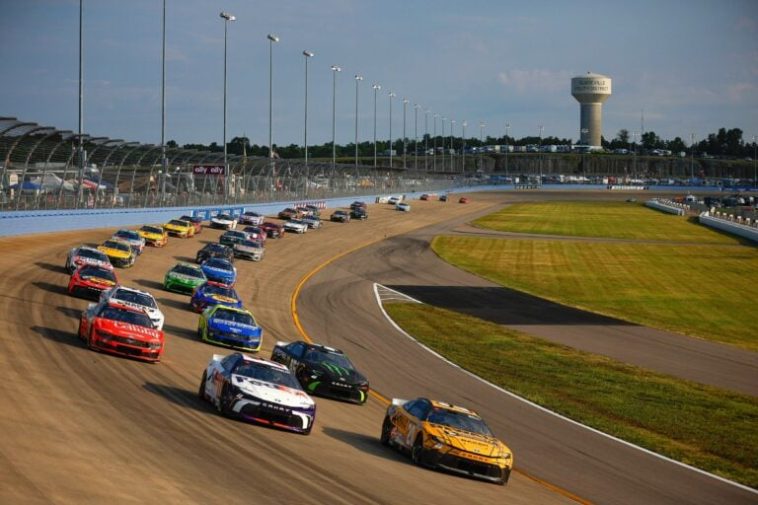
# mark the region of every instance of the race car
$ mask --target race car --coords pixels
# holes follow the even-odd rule
[[[248,238],[247,234],[242,231],[230,230],[223,233],[219,238],[219,243],[227,246],[232,247],[236,243],[242,241],[249,239]]]
[[[367,208],[367,206],[366,202],[360,201],[355,201],[350,204],[350,209],[353,210],[356,208]]]
[[[303,221],[299,219],[294,219],[294,218],[287,221],[283,224],[283,230],[301,234],[302,234],[307,232],[308,228],[308,224]]]
[[[402,200],[400,197],[396,196],[390,196],[387,201],[387,203],[391,205],[395,205],[402,201]]]
[[[316,206],[311,204],[309,204],[304,206],[304,207],[309,214],[315,217],[320,217],[321,212],[320,211],[319,207]]]
[[[196,263],[202,263],[211,258],[217,257],[226,259],[233,263],[234,257],[232,249],[225,245],[218,243],[208,243],[196,253]]]
[[[178,219],[191,223],[195,231],[195,234],[198,234],[202,232],[202,224],[203,218],[198,216],[183,215]]]
[[[81,315],[78,332],[79,337],[86,342],[88,347],[92,349],[152,362],[160,361],[164,346],[164,331],[153,328],[151,320],[145,312],[112,301],[112,302],[91,303]]]
[[[258,226],[262,224],[266,216],[253,211],[245,211],[239,216],[238,221],[239,224]]]
[[[226,213],[222,213],[214,216],[210,219],[210,226],[213,228],[228,230],[232,230],[236,229],[237,225],[237,219],[230,214]]]
[[[179,262],[172,267],[166,274],[164,278],[164,288],[167,290],[190,294],[200,285],[207,281],[207,279],[201,267],[193,264],[183,262]]]
[[[441,194],[439,197],[439,201],[443,202],[447,202],[448,200],[448,195],[446,194]]]
[[[322,345],[307,343],[303,341],[289,342],[277,342],[271,354],[271,359],[287,366],[296,377],[305,390],[309,393],[348,401],[360,404],[364,404],[367,400],[369,388],[369,382],[354,366],[347,356],[340,350]]]
[[[107,290],[117,284],[117,278],[112,268],[108,269],[101,266],[85,264],[73,272],[69,280],[67,291],[71,295],[97,299],[104,290]]]
[[[303,217],[302,216],[301,221],[303,222],[311,229],[319,229],[322,224],[320,218],[312,215],[307,215]]]
[[[411,208],[410,204],[405,202],[400,202],[396,204],[395,209],[399,211],[410,212]]]
[[[178,219],[173,219],[163,225],[163,227],[169,235],[181,238],[190,238],[194,236],[195,232],[195,227],[191,222]]]
[[[197,332],[200,339],[207,342],[243,350],[255,352],[259,350],[262,342],[262,329],[256,322],[252,313],[246,309],[217,305],[206,307],[199,319]]]
[[[309,435],[315,420],[316,404],[303,390],[287,368],[280,364],[238,353],[234,353],[227,356],[214,354],[202,375],[198,392],[200,398],[213,404],[222,415]]]
[[[125,229],[118,229],[111,237],[122,240],[130,244],[130,245],[137,255],[141,255],[144,250],[146,242],[144,238],[136,231]]]
[[[108,270],[112,270],[114,268],[106,254],[99,250],[88,246],[81,246],[70,249],[68,253],[65,265],[66,271],[70,274],[74,272],[78,268],[84,265],[92,265],[101,267]]]
[[[459,199],[459,203],[464,204],[470,203],[469,202],[469,198],[467,197],[460,197]]]
[[[191,298],[190,303],[192,310],[199,313],[204,311],[207,307],[215,305],[221,305],[242,308],[242,302],[235,289],[226,285],[210,281],[207,282],[197,287],[194,291]]]
[[[236,268],[228,260],[221,258],[210,258],[201,264],[200,266],[207,279],[211,281],[222,283],[226,285],[232,285],[236,282],[237,272]]]
[[[265,254],[265,249],[262,243],[254,240],[245,240],[234,244],[233,248],[234,256],[255,261],[261,261]]]
[[[246,226],[242,231],[247,234],[248,240],[254,240],[259,242],[264,243],[267,238],[267,234],[265,230],[258,226]]]
[[[147,225],[143,225],[137,232],[145,241],[149,245],[156,247],[162,247],[166,245],[168,241],[168,234],[161,226]]]
[[[368,219],[368,213],[365,207],[356,207],[350,211],[350,217],[354,219],[363,220]]]
[[[125,286],[116,286],[100,293],[100,302],[114,302],[132,308],[143,311],[147,314],[156,329],[162,330],[165,320],[165,316],[161,311],[155,299],[150,293]]]
[[[340,222],[345,223],[350,221],[351,217],[347,211],[343,210],[335,210],[330,217],[330,221],[335,222]]]
[[[405,452],[409,452],[414,463],[420,466],[443,469],[451,472],[482,479],[503,485],[507,482],[513,466],[513,452],[502,442],[495,437],[482,418],[471,410],[447,403],[420,398],[409,401],[394,398],[387,409],[382,425],[380,439],[381,443],[386,446],[393,446]]]
[[[132,266],[136,260],[136,254],[129,243],[115,238],[112,238],[105,241],[97,247],[97,249],[107,255],[111,263],[115,266],[123,268],[127,268]]]
[[[283,238],[285,234],[284,235],[284,230],[282,225],[276,223],[270,222],[264,222],[259,227],[267,233],[268,238]]]
[[[294,208],[286,208],[284,209],[278,213],[277,217],[280,219],[286,220],[299,217],[300,213]]]

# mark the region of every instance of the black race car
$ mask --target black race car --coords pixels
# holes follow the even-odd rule
[[[200,264],[211,258],[221,258],[226,259],[233,263],[234,259],[234,253],[232,248],[219,243],[208,243],[196,253],[196,263]]]
[[[350,217],[353,219],[364,220],[368,218],[368,213],[365,207],[356,207],[350,211]]]
[[[334,398],[364,405],[367,399],[369,390],[369,382],[354,366],[347,356],[340,350],[322,345],[307,343],[303,341],[288,342],[277,342],[272,352],[271,359],[288,366],[307,393]]]

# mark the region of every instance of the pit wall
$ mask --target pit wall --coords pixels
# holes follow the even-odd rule
[[[737,222],[734,217],[724,216],[714,216],[707,212],[704,212],[699,215],[699,222],[704,225],[742,237],[758,243],[758,223],[747,220],[747,224],[743,221]]]
[[[381,197],[389,197],[388,193],[345,197],[322,200],[292,200],[262,204],[255,204],[218,206],[154,208],[98,209],[23,211],[14,211],[0,212],[0,236],[9,236],[37,234],[109,227],[114,228],[139,226],[145,224],[160,224],[183,215],[200,215],[206,220],[219,212],[229,212],[237,216],[245,211],[253,211],[269,216],[276,216],[283,208],[301,205],[312,204],[322,208],[331,208],[348,207],[353,201],[360,200],[373,204]],[[502,186],[477,186],[451,189],[448,193],[480,191],[502,189]],[[395,194],[408,200],[418,199],[423,191],[410,193]]]

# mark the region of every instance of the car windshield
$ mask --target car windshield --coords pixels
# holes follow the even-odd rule
[[[242,242],[241,241],[240,245],[245,247],[256,248],[261,248],[261,244],[260,243],[255,241],[246,240]]]
[[[253,212],[247,211],[249,212],[245,212],[244,215],[250,217],[260,217],[260,214],[256,213],[257,212]]]
[[[104,306],[99,315],[100,318],[128,323],[149,328],[153,328],[153,324],[147,315],[143,313],[130,310],[122,309],[110,306]]]
[[[176,274],[184,275],[199,278],[204,278],[204,273],[200,270],[199,270],[194,267],[187,265],[176,265],[171,271]]]
[[[298,219],[292,219],[288,222],[295,224],[304,224],[304,222],[302,220]]]
[[[115,233],[114,232],[114,236],[124,239],[129,240],[138,240],[139,238],[138,234],[135,232],[127,230],[120,230]]]
[[[180,220],[174,219],[169,222],[169,224],[177,226],[186,227],[190,226],[189,225],[188,222]]]
[[[225,245],[214,243],[210,243],[212,244],[207,244],[205,248],[203,249],[205,250],[212,253],[225,253],[227,250]]]
[[[128,244],[121,242],[111,240],[107,240],[102,245],[107,248],[115,249],[126,252],[131,252],[131,248]]]
[[[279,369],[268,365],[254,362],[244,361],[238,365],[234,372],[235,374],[274,384],[286,386],[295,389],[301,389],[300,385],[292,375],[286,370]]]
[[[259,234],[263,231],[258,227],[245,227],[242,232],[249,233]]]
[[[216,216],[216,219],[221,220],[232,220],[232,218],[230,215],[226,214],[220,214]]]
[[[187,221],[192,222],[196,219],[190,216],[181,216],[180,219],[183,220]]]
[[[107,256],[100,251],[95,250],[91,249],[85,249],[83,248],[78,250],[77,255],[80,257],[93,259],[103,261],[107,261]]]
[[[427,418],[427,422],[451,427],[474,433],[480,434],[488,436],[493,436],[492,432],[481,418],[464,413],[441,408],[433,408],[430,412]]]
[[[304,360],[316,363],[329,363],[353,371],[354,367],[350,360],[343,354],[339,354],[332,352],[315,349],[311,349],[305,355]]]
[[[82,279],[99,278],[108,280],[116,282],[115,274],[111,271],[100,267],[89,265],[84,265],[79,271],[79,275]]]
[[[229,310],[223,309],[225,308],[221,308],[214,313],[213,318],[219,320],[238,323],[252,326],[256,326],[255,320],[253,319],[252,315],[248,313]]]
[[[113,294],[112,298],[152,308],[156,308],[157,306],[155,300],[148,294],[125,289],[119,289]]]
[[[146,233],[157,234],[162,234],[163,232],[162,228],[151,226],[144,226],[140,229]]]
[[[234,289],[215,285],[211,284],[205,284],[202,290],[204,294],[209,295],[218,295],[232,298],[239,299],[238,295]]]
[[[234,269],[227,260],[220,258],[212,258],[206,261],[205,261],[203,265],[208,267],[221,269],[231,271]]]

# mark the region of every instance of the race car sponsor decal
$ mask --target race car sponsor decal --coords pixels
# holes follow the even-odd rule
[[[159,338],[161,334],[159,331],[149,328],[137,325],[131,323],[127,323],[119,321],[114,321],[109,324],[105,324],[102,326],[110,326],[116,329],[140,334],[155,338]]]
[[[221,295],[211,295],[211,298],[217,301],[225,303],[235,303],[239,300],[237,300],[233,298]]]

